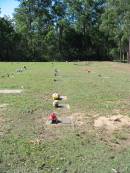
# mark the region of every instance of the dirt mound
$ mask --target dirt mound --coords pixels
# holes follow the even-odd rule
[[[94,127],[99,128],[103,128],[107,130],[112,131],[120,129],[124,127],[126,127],[130,126],[130,118],[126,116],[120,115],[116,115],[114,116],[107,118],[109,117],[100,117],[94,121]]]

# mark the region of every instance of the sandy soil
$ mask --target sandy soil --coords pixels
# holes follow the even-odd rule
[[[107,130],[112,131],[120,129],[124,127],[130,127],[130,118],[126,116],[121,115],[119,114],[120,115],[115,115],[108,118],[109,117],[103,117],[105,116],[100,117],[94,121],[94,127],[99,128],[103,128]]]

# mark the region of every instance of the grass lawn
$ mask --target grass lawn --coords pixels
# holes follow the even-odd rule
[[[128,64],[124,64],[112,62],[89,62],[67,63],[37,63],[0,63],[0,89],[23,89],[22,94],[0,94],[0,104],[8,104],[7,108],[0,108],[0,173],[113,173],[113,168],[121,173],[130,173],[130,127],[119,129],[111,133],[104,128],[100,129],[94,128],[94,120],[101,116],[109,116],[121,114],[121,115],[130,117],[130,67]],[[52,100],[51,95],[55,92],[57,92],[68,97],[68,100],[64,102],[70,105],[70,110],[64,109],[54,109],[52,105]],[[54,111],[57,112],[58,117],[71,117],[74,123],[66,125],[59,124],[57,125],[47,125],[46,123],[49,113]],[[27,70],[17,73],[16,69],[23,67],[26,64]],[[54,77],[54,70],[58,68],[58,76]]]

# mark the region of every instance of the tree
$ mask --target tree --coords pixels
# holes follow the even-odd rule
[[[109,53],[113,51],[112,47],[116,47],[119,53],[120,61],[122,61],[122,57],[124,60],[124,55],[127,50],[128,53],[128,44],[126,47],[126,43],[129,42],[130,38],[129,40],[130,33],[129,29],[130,19],[130,1],[116,0],[115,1],[111,0],[107,0],[106,5],[105,11],[102,15],[102,23],[101,27],[104,32],[108,33],[109,49],[110,47]],[[129,51],[129,58],[130,56],[130,49]],[[113,41],[113,45],[112,43]],[[128,61],[130,61],[129,59]]]
[[[18,8],[16,8],[13,22],[9,19],[0,19],[1,23],[1,36],[1,57],[8,57],[12,55],[12,59],[24,60],[31,61],[41,61],[62,60],[102,60],[119,59],[123,62],[128,54],[129,56],[128,62],[130,62],[130,32],[129,28],[130,24],[130,2],[127,0],[82,0],[37,0],[19,0],[20,4]]]
[[[16,45],[19,45],[20,38],[16,32],[15,31],[13,25],[13,21],[7,17],[1,17],[0,20],[0,60],[2,61],[6,61],[15,60],[17,52],[16,47]]]

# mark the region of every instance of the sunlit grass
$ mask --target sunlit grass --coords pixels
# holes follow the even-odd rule
[[[79,63],[55,63],[0,63],[0,89],[19,89],[23,88],[23,93],[16,95],[9,94],[7,95],[0,95],[0,104],[7,103],[9,104],[6,110],[1,110],[0,115],[4,118],[3,125],[0,124],[1,129],[0,152],[0,172],[17,173],[23,172],[30,173],[46,173],[50,172],[59,173],[90,173],[94,172],[99,173],[107,173],[112,172],[112,169],[116,169],[126,173],[130,172],[129,160],[130,160],[129,148],[122,150],[114,149],[108,144],[100,139],[98,132],[93,127],[93,123],[94,115],[98,114],[99,116],[112,115],[114,110],[117,110],[123,114],[130,116],[130,105],[129,101],[130,95],[130,75],[129,66],[126,64],[103,62],[104,63],[97,62]],[[83,112],[89,120],[85,121],[86,125],[82,127],[71,127],[63,126],[52,128],[54,127],[46,127],[45,120],[47,120],[48,114],[53,111],[57,111],[59,117],[62,117],[62,114],[70,115],[77,112]],[[68,100],[64,102],[70,104],[70,111],[56,110],[52,107],[52,101],[51,96],[53,92],[57,92],[68,97]],[[122,140],[128,133],[124,132],[123,135],[114,135],[113,139]],[[26,64],[27,70],[17,74],[16,69],[24,66]],[[35,140],[40,138],[41,142],[35,144],[29,141]],[[54,77],[54,68],[58,69],[58,76]],[[14,77],[6,77],[7,72],[9,75],[13,73]],[[54,81],[55,78],[58,81]]]

